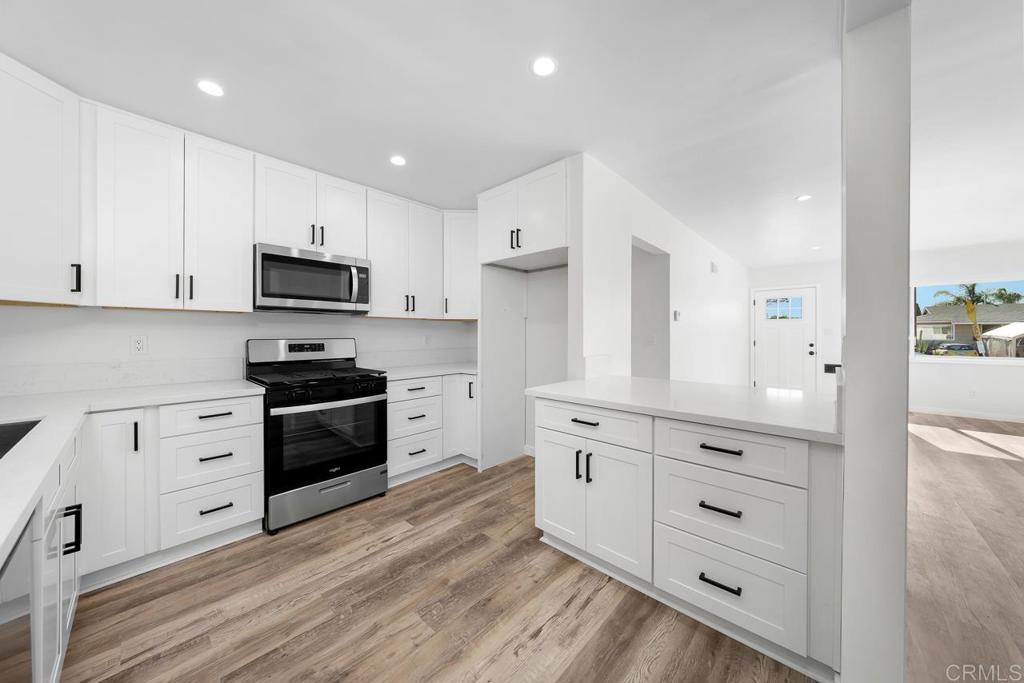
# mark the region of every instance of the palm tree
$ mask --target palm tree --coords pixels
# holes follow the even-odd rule
[[[985,304],[992,303],[993,297],[990,292],[983,290],[978,290],[977,283],[958,284],[959,293],[954,293],[947,290],[940,290],[935,292],[934,296],[946,298],[948,303],[954,305],[963,305],[972,324],[972,333],[976,342],[982,342],[982,331],[977,321],[976,308],[977,304]],[[979,344],[979,350],[984,356],[985,352],[983,344]]]
[[[1003,287],[988,292],[994,303],[1003,304],[1011,304],[1020,303],[1024,296],[1021,292],[1009,290]]]

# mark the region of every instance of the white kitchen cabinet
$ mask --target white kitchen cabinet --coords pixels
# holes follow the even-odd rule
[[[411,202],[409,210],[409,292],[412,299],[409,317],[420,318],[440,319],[444,317],[444,282],[443,215],[441,211]]]
[[[92,414],[88,419],[85,431],[80,476],[84,523],[82,561],[84,573],[94,572],[142,556],[145,551],[146,488],[144,459],[145,431],[142,409],[127,410]]]
[[[477,213],[472,211],[444,211],[444,315],[445,319],[477,319],[479,315],[480,289],[480,264],[478,256],[478,246]]]
[[[80,489],[78,482],[78,469],[77,464],[62,483],[62,495],[57,510],[60,526],[60,608],[61,642],[65,651],[70,638],[71,629],[80,591],[82,528],[83,514]]]
[[[545,429],[537,429],[535,445],[535,524],[543,531],[580,548],[586,548],[586,529],[587,515],[586,484],[583,473],[583,456],[586,450],[586,439]]]
[[[184,170],[184,133],[171,127],[105,107],[97,109],[96,150],[97,165],[96,194],[97,304],[105,306],[155,308],[182,308],[182,277]]]
[[[253,288],[253,154],[249,151],[196,135],[187,134],[185,140],[185,175],[184,266],[183,299],[185,309],[248,312],[252,310]]]
[[[512,257],[539,253],[567,246],[567,187],[566,162],[562,160],[479,195],[478,206],[480,229],[479,259],[481,263],[491,263]]]
[[[476,375],[444,375],[443,385],[444,458],[449,458],[461,455],[475,459],[478,459],[478,423],[477,402],[478,394]]]
[[[81,271],[79,215],[79,98],[72,93],[0,54],[0,212],[3,246],[0,250],[0,300],[71,304],[81,301]]]
[[[324,253],[361,258],[367,258],[366,188],[354,183],[322,174],[317,174],[316,184],[317,242],[316,248]]]
[[[318,241],[316,226],[317,175],[315,171],[293,164],[257,154],[255,158],[255,237],[257,242],[302,249],[316,250]]]
[[[56,683],[59,679],[62,656],[62,635],[60,594],[61,582],[61,518],[51,510],[46,512],[46,523],[42,540],[35,543],[36,549],[34,576],[38,583],[34,590],[32,613],[33,680]]]
[[[367,252],[371,265],[370,314],[375,316],[392,317],[408,317],[411,308],[409,285],[409,203],[404,199],[370,190],[367,197]]]

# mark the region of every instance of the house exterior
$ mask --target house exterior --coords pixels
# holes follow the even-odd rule
[[[975,343],[971,322],[963,305],[949,304],[940,304],[926,307],[921,315],[916,316],[916,325],[915,336],[919,347],[926,345],[929,351],[945,342]],[[1014,304],[978,304],[976,308],[977,320],[983,334],[1013,323],[1024,322],[1024,303]]]

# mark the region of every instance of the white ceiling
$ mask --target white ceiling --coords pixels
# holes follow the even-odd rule
[[[914,249],[948,248],[974,244],[1024,240],[1024,15],[1021,0],[914,0],[912,17],[911,240]]]
[[[719,246],[751,266],[838,258],[840,237],[840,89],[838,0],[518,0],[514,2],[475,0],[292,0],[177,0],[171,3],[130,0],[0,0],[0,49],[87,97],[447,209],[474,207],[475,193],[570,153],[588,151]],[[555,55],[561,68],[554,77],[541,81],[528,71],[532,58],[543,53]],[[214,100],[194,88],[199,77],[220,81],[227,95]],[[399,169],[387,163],[393,153],[405,154],[409,165]],[[797,204],[795,195],[813,194],[814,200]]]

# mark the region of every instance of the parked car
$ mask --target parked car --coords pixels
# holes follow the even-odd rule
[[[943,343],[934,351],[934,355],[961,356],[978,356],[978,352],[974,345],[965,343]]]

